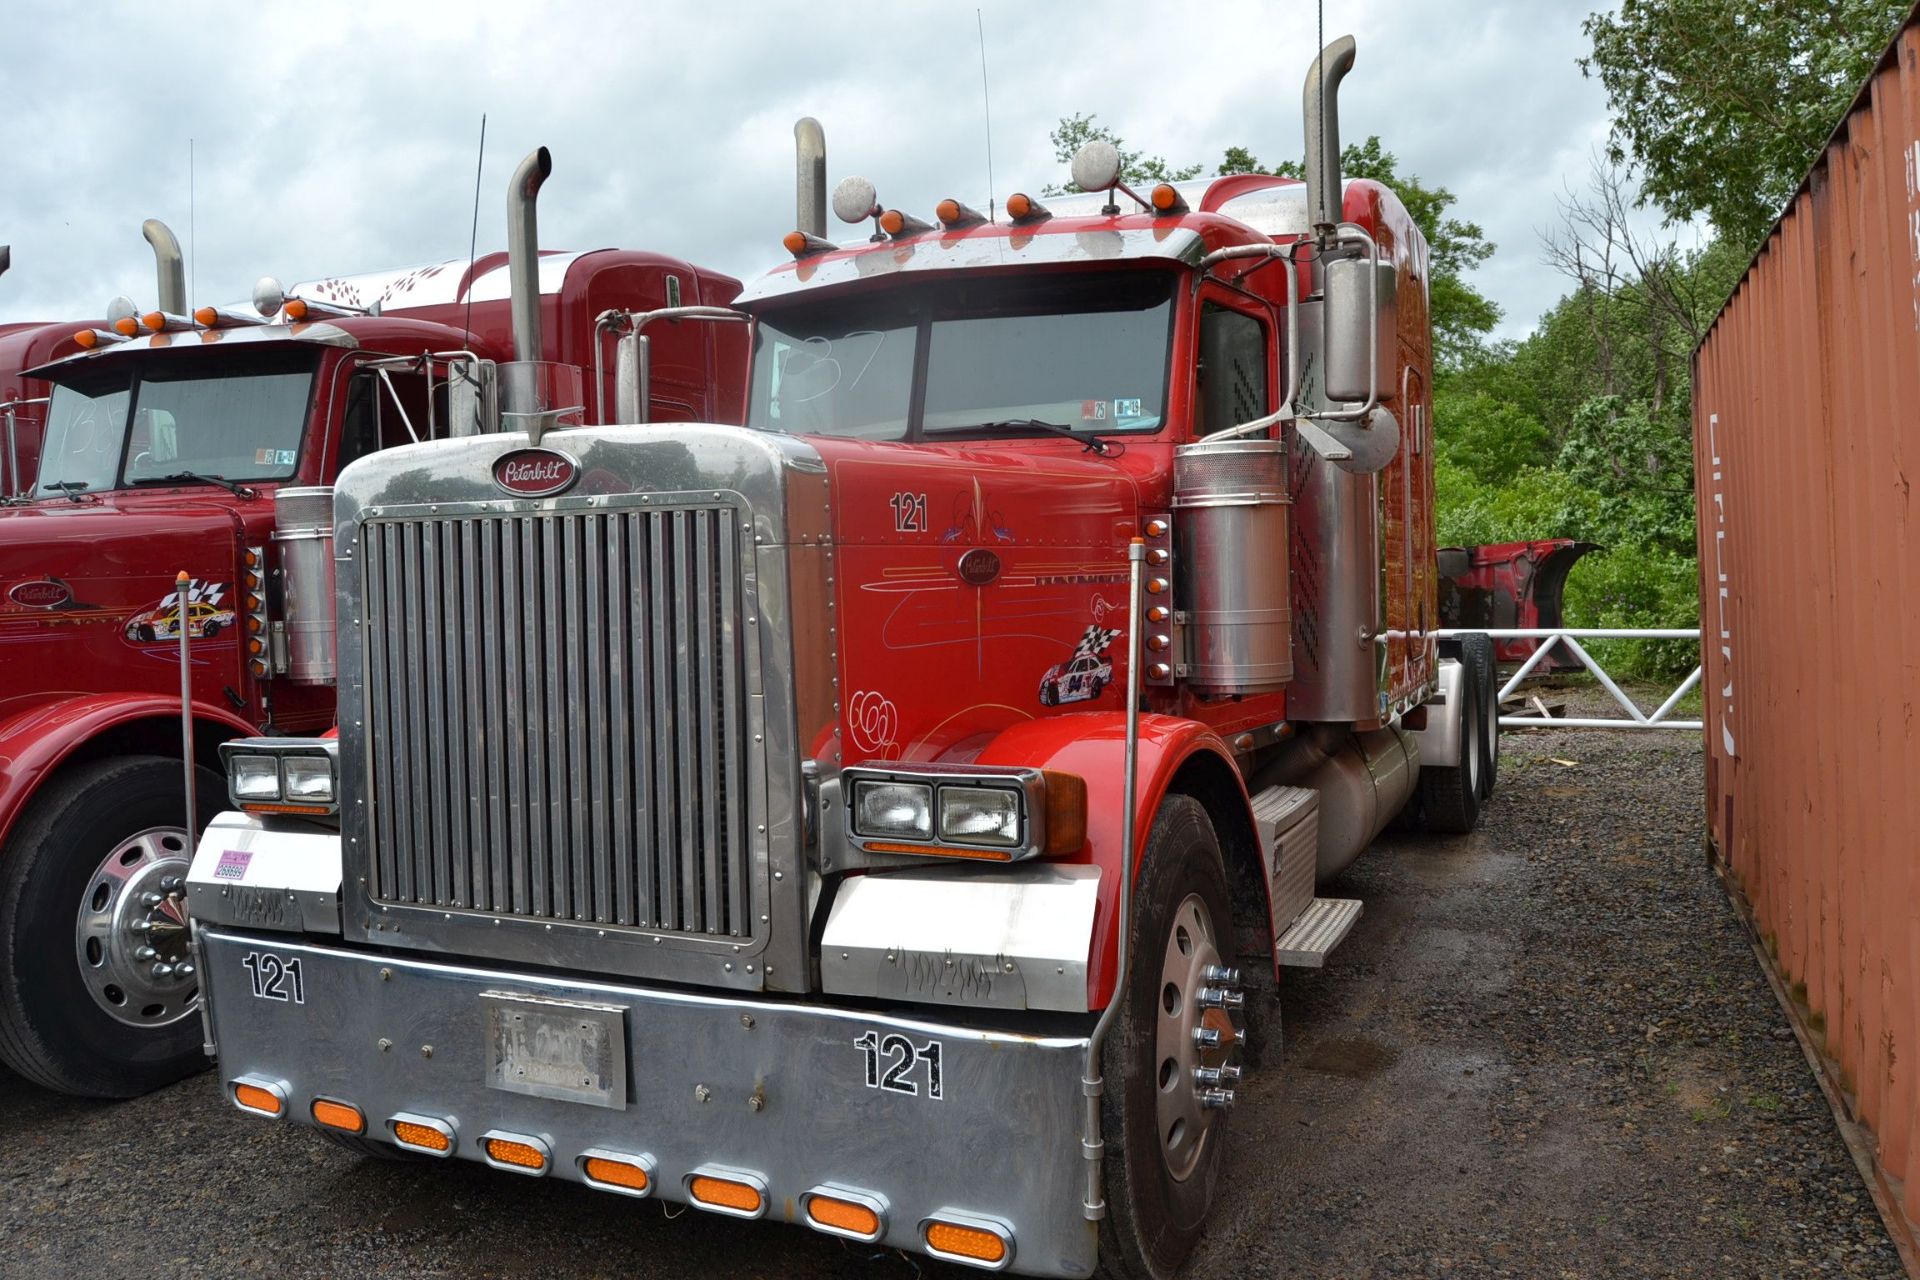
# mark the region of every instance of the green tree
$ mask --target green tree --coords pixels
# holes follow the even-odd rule
[[[1705,215],[1720,234],[1748,253],[1757,247],[1910,6],[1909,0],[1623,0],[1617,13],[1594,13],[1583,24],[1593,50],[1579,65],[1605,87],[1613,117],[1608,152],[1616,164],[1632,161],[1641,177],[1641,198],[1678,222]]]

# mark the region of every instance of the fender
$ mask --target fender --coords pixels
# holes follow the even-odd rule
[[[144,719],[165,719],[177,726],[180,715],[180,699],[157,695],[102,693],[43,702],[0,723],[0,846],[42,782],[81,747],[104,732]],[[257,734],[259,728],[222,707],[195,700],[192,711],[197,726],[217,726],[248,737]]]
[[[974,764],[1060,769],[1084,778],[1088,789],[1087,842],[1079,854],[1059,860],[1098,866],[1102,872],[1088,965],[1088,1009],[1103,1009],[1113,993],[1118,942],[1119,873],[1123,845],[1125,714],[1119,710],[1040,717],[1004,730],[981,751]],[[1216,756],[1234,780],[1235,793],[1251,826],[1251,809],[1233,752],[1209,726],[1177,716],[1144,714],[1139,717],[1139,739],[1135,877],[1155,814],[1181,768],[1200,754]]]

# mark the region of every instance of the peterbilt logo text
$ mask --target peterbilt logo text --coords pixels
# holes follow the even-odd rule
[[[26,607],[51,609],[67,603],[72,599],[71,592],[65,583],[51,579],[18,583],[9,592],[9,598],[18,604]]]
[[[505,492],[521,497],[541,497],[559,493],[570,487],[578,477],[578,464],[565,455],[551,450],[530,448],[512,451],[495,461],[493,468],[493,478],[496,485]]]

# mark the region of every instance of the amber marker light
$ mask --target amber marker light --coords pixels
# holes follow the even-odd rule
[[[580,1171],[589,1183],[604,1189],[637,1196],[644,1195],[651,1191],[652,1183],[648,1165],[636,1158],[607,1153],[587,1153],[580,1158]]]
[[[1150,201],[1155,211],[1161,214],[1174,214],[1186,212],[1188,207],[1178,190],[1170,184],[1162,183],[1155,186],[1150,195]]]
[[[816,1190],[805,1198],[805,1213],[810,1225],[824,1232],[869,1242],[878,1240],[883,1232],[883,1220],[874,1204],[858,1202],[845,1196]]]
[[[211,328],[215,326],[219,318],[217,309],[212,306],[204,306],[194,311],[193,315],[194,321],[204,327]]]
[[[310,1113],[317,1125],[354,1135],[364,1134],[366,1128],[364,1115],[359,1109],[351,1104],[323,1098],[313,1100]]]
[[[925,1226],[923,1236],[928,1251],[938,1257],[996,1268],[1006,1264],[1010,1255],[1009,1241],[1002,1233],[982,1227],[932,1219]]]
[[[906,223],[905,215],[898,209],[884,211],[879,220],[880,228],[889,235],[899,235],[905,229]]]
[[[735,1177],[723,1177],[710,1174],[696,1174],[687,1181],[688,1196],[699,1207],[735,1216],[757,1218],[765,1211],[766,1196],[759,1187]]]
[[[77,331],[73,336],[73,341],[81,348],[90,350],[98,345],[99,337],[90,329]]]
[[[867,840],[863,845],[868,851],[936,857],[944,857],[1003,862],[1011,862],[1014,850],[959,847],[955,846],[910,844]]]
[[[300,321],[306,319],[308,312],[307,304],[304,299],[294,298],[286,301],[284,305],[284,314],[290,321]]]
[[[1042,775],[1046,785],[1046,853],[1054,857],[1077,852],[1086,843],[1088,803],[1086,782],[1078,775],[1056,770],[1043,770]]]
[[[440,1155],[451,1153],[452,1137],[430,1124],[396,1118],[392,1123],[392,1129],[396,1142],[402,1146]]]
[[[263,1083],[242,1080],[235,1082],[232,1088],[232,1098],[241,1109],[272,1118],[279,1118],[283,1113],[285,1105],[283,1098],[279,1092]]]
[[[481,1143],[489,1163],[497,1167],[533,1175],[545,1174],[548,1160],[545,1150],[528,1138],[503,1135],[487,1135]]]
[[[130,338],[138,335],[140,328],[140,322],[133,316],[122,316],[112,322],[111,327],[117,333]]]

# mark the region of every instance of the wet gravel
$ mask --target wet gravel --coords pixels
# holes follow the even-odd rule
[[[1327,892],[1364,899],[1366,914],[1325,971],[1288,974],[1284,1063],[1248,1080],[1232,1118],[1225,1195],[1189,1275],[1292,1277],[1899,1277],[1900,1263],[1702,851],[1701,749],[1691,737],[1569,732],[1508,736],[1499,793],[1476,835],[1449,840],[1393,835]],[[0,1276],[501,1276],[915,1277],[969,1274],[842,1244],[795,1228],[663,1213],[661,1207],[462,1165],[406,1165],[358,1159],[305,1132],[250,1120],[224,1104],[210,1075],[119,1106],[59,1099],[0,1075]]]

